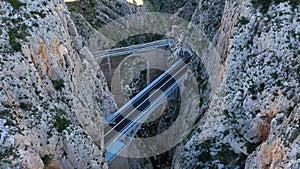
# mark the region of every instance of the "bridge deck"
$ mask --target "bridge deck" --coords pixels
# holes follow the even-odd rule
[[[109,162],[127,145],[118,139],[127,134],[134,128],[141,124],[146,117],[156,108],[161,104],[164,97],[169,94],[182,82],[182,78],[185,73],[187,68],[187,64],[190,60],[192,56],[189,52],[184,52],[182,57],[168,69],[163,73],[156,79],[148,85],[139,93],[125,104],[117,111],[106,118],[106,123],[104,129],[104,142],[107,150],[106,155],[107,162]],[[113,56],[122,55],[129,52],[130,53],[137,51],[154,48],[162,46],[172,45],[175,42],[172,40],[164,40],[138,45],[123,48],[119,49],[115,49],[107,51],[98,52],[94,54],[95,58],[109,57]],[[158,90],[163,91],[158,93]]]

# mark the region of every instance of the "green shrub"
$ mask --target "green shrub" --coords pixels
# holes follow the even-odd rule
[[[2,159],[10,157],[10,156],[16,154],[12,151],[15,149],[11,146],[9,147],[2,147],[2,150],[0,152],[0,157],[1,161]]]
[[[266,13],[269,8],[269,7],[271,4],[273,0],[253,0],[251,1],[254,7],[260,7],[260,12],[265,13]]]
[[[71,3],[67,3],[67,5],[70,11],[75,13],[79,13],[83,15],[84,17],[91,25],[92,26],[97,29],[101,28],[101,27],[106,23],[102,21],[98,19],[97,18],[97,12],[95,11],[96,5],[97,7],[98,1],[96,0],[88,0],[90,1],[84,0],[78,0],[76,1]],[[105,3],[105,1],[102,1],[102,3]],[[120,15],[122,15],[121,13]]]
[[[245,25],[249,23],[249,20],[245,17],[244,16],[240,18],[239,23],[243,25]]]
[[[254,84],[250,86],[248,90],[251,94],[253,94],[257,93],[257,88],[256,90],[257,86]]]
[[[255,150],[260,144],[261,143],[256,143],[246,142],[245,147],[246,145],[247,151],[247,153],[251,154],[254,150],[255,152]]]
[[[287,112],[287,116],[290,116],[291,113],[294,109],[294,107],[290,106],[289,108],[288,106]]]
[[[199,161],[206,162],[207,161],[211,161],[212,157],[210,154],[210,151],[208,150],[203,150],[197,157]]]
[[[277,73],[275,72],[276,73],[271,73],[270,76],[275,79],[279,78],[278,77]]]
[[[295,131],[293,131],[289,139],[290,143],[293,143],[294,141],[299,135],[300,130],[298,129]]]
[[[31,106],[29,104],[22,102],[21,102],[19,107],[24,110],[29,110]]]
[[[45,165],[45,166],[49,166],[49,164],[50,164],[52,160],[52,156],[48,155],[44,155],[46,156],[41,157],[42,160]]]
[[[229,117],[229,112],[226,108],[225,110],[223,110],[224,115],[227,117]]]
[[[253,100],[257,100],[257,97],[258,96],[254,95],[250,98]]]
[[[62,131],[66,129],[70,124],[70,121],[64,117],[63,116],[65,113],[66,112],[61,109],[59,109],[58,108],[57,113],[55,116],[55,120],[54,127],[56,127],[58,132],[61,133],[62,133]]]
[[[20,52],[22,47],[20,43],[16,42],[14,43],[13,43],[11,47],[12,47],[14,51],[19,52]]]
[[[15,28],[11,29],[8,31],[9,40],[9,43],[14,51],[17,52],[21,51],[21,44],[15,40],[19,37],[19,35],[18,30]]]
[[[121,8],[122,6],[123,5],[119,2],[116,2],[116,7]]]
[[[56,90],[60,90],[61,91],[64,86],[64,81],[61,79],[57,80],[52,80],[52,83],[54,87]]]
[[[23,23],[20,28],[21,28],[22,31],[26,31],[27,29],[27,25],[24,23]]]
[[[294,10],[296,8],[300,5],[300,1],[298,0],[290,0],[290,4]]]
[[[17,0],[5,0],[10,3],[12,7],[16,10],[19,10],[21,7],[26,5],[26,4]]]
[[[10,112],[12,112],[10,110],[6,109],[5,110],[1,110],[0,113],[0,117],[5,117],[3,116],[10,117],[12,116]]]
[[[238,159],[239,155],[234,152],[230,146],[231,145],[223,144],[221,146],[221,150],[217,152],[217,154],[218,155],[214,156],[213,160],[220,160],[221,162],[222,163],[226,165],[231,163],[237,159]]]
[[[195,146],[195,150],[200,150],[200,152],[197,156],[197,158],[200,162],[204,162],[204,163],[208,161],[211,161],[212,160],[212,156],[210,154],[211,151],[210,148],[215,142],[214,140],[206,140],[206,141],[200,144]]]
[[[257,8],[260,7],[260,11],[263,13],[266,13],[269,8],[269,7],[274,1],[274,5],[275,3],[276,5],[282,2],[286,2],[289,1],[289,3],[292,7],[293,9],[298,7],[297,6],[300,4],[300,1],[298,0],[253,0],[251,1],[253,5],[253,6]]]
[[[16,125],[15,122],[9,119],[7,119],[7,120],[4,124],[4,126],[15,126]]]
[[[42,12],[36,11],[31,11],[30,13],[33,15],[38,15],[42,18],[45,18],[46,16],[46,14]]]
[[[264,91],[265,87],[265,84],[263,83],[262,82],[259,86],[258,92],[259,91],[260,92]]]
[[[58,112],[56,113],[59,113],[61,115],[66,115],[67,114],[64,110],[60,109],[55,110]]]

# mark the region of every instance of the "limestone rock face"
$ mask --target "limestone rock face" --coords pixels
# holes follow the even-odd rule
[[[138,7],[129,3],[124,0],[118,0],[114,1],[106,0],[94,0],[92,1],[79,1],[71,3],[68,4],[69,9],[73,12],[82,14],[87,21],[95,28],[99,28],[106,24],[119,18],[128,15],[133,14],[137,12],[145,10],[145,6]]]
[[[102,0],[80,1],[67,5],[61,0],[44,1],[16,0],[18,1],[5,0],[0,2],[0,126],[1,133],[0,168],[26,168],[30,169],[51,168],[107,168],[104,160],[103,129],[104,115],[115,111],[116,105],[113,96],[109,91],[104,77],[92,54],[100,50],[111,48],[111,39],[99,31],[101,27],[123,16],[148,11],[164,12],[182,17],[190,22],[188,29],[178,33],[181,41],[189,45],[199,57],[192,66],[197,78],[201,95],[198,116],[199,120],[182,143],[162,156],[130,160],[129,165],[134,168],[218,168],[300,168],[299,142],[300,122],[299,116],[300,108],[300,67],[299,49],[300,39],[300,3],[294,0],[278,1],[239,0],[235,1],[219,0],[184,0],[180,1],[170,0],[163,1],[153,0],[145,1],[145,5],[138,7],[131,5],[123,0]],[[161,119],[153,128],[165,125]],[[191,110],[183,106],[184,114],[188,114]],[[144,136],[152,135],[151,131],[144,130]],[[191,119],[187,118],[183,125],[188,125]],[[189,95],[188,85],[183,91]],[[183,105],[194,104],[183,100]],[[154,18],[144,18],[150,21]],[[179,46],[174,51],[180,51]],[[163,162],[167,158],[168,164]],[[162,126],[159,130],[165,130]]]
[[[163,1],[149,0],[146,9],[132,7],[127,8],[128,4],[118,1],[111,3],[121,3],[119,7],[124,6],[124,10],[120,10],[122,14],[116,15],[118,9],[96,8],[102,11],[106,11],[106,15],[97,14],[101,25],[95,25],[93,20],[87,24],[81,21],[88,20],[85,16],[74,12],[73,17],[79,25],[80,34],[84,35],[88,45],[91,49],[99,50],[98,46],[109,49],[109,41],[101,41],[105,36],[96,31],[100,27],[124,15],[146,11],[165,12],[179,16],[190,21],[189,28],[180,40],[188,44],[198,56],[202,64],[195,64],[195,71],[198,65],[202,65],[203,70],[199,70],[204,78],[208,76],[208,86],[204,85],[210,92],[204,89],[206,95],[200,108],[199,117],[203,116],[195,126],[189,136],[182,144],[176,148],[172,166],[165,167],[186,168],[207,168],[211,167],[222,168],[244,167],[249,168],[264,168],[275,167],[298,168],[299,155],[298,150],[298,144],[299,126],[298,122],[299,92],[299,23],[299,3],[294,1],[262,3],[258,1],[231,1],[217,0],[209,1],[205,0],[195,1],[191,0],[175,1],[171,0]],[[131,167],[142,167],[143,161],[131,160]],[[146,158],[147,163],[144,167],[156,167],[152,164],[148,165],[150,158]],[[106,7],[111,8],[106,1],[97,2],[97,4],[106,3]],[[203,83],[207,81],[198,79],[203,88]]]
[[[111,39],[104,34],[99,31],[102,27],[122,17],[146,11],[145,5],[141,6],[142,7],[137,7],[129,3],[124,0],[118,0],[114,1],[108,0],[97,0],[93,1],[78,1],[73,3],[67,4],[72,14],[71,16],[75,23],[79,34],[83,36],[85,40],[84,43],[86,43],[91,52],[94,53],[100,50],[113,48],[111,41]],[[114,44],[118,42],[113,42]]]
[[[208,168],[212,167],[223,168],[231,167],[260,168],[299,168],[299,147],[298,143],[299,135],[299,89],[299,40],[299,3],[291,1],[262,4],[258,1],[226,1],[219,32],[214,38],[219,60],[210,55],[199,55],[202,59],[209,75],[212,90],[209,102],[209,107],[204,116],[197,125],[197,131],[193,133],[191,138],[186,141],[179,156],[172,164],[177,168]],[[197,36],[198,26],[195,22],[193,34]],[[187,37],[187,43],[193,44],[193,38]],[[194,16],[204,16],[195,12]],[[202,21],[208,18],[197,18]]]
[[[106,85],[106,81],[91,53],[83,44],[82,37],[78,34],[64,1],[59,0],[49,1],[2,1],[0,21],[1,28],[0,39],[0,104],[1,154],[1,168],[26,168],[30,169],[51,168],[100,168],[104,164],[103,127],[104,120],[103,115],[116,109],[113,98]]]
[[[221,22],[224,10],[225,2],[225,0],[217,0],[213,1],[199,1],[193,14],[191,22],[197,25],[197,30],[201,30],[210,40],[217,39],[218,37]]]

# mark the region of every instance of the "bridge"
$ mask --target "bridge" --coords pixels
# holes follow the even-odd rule
[[[97,59],[111,57],[123,55],[134,53],[139,51],[148,50],[160,47],[171,46],[173,45],[175,41],[171,39],[167,39],[165,40],[160,40],[152,42],[142,44],[134,45],[126,47],[111,49],[97,52],[93,54],[95,59]]]
[[[112,83],[112,80],[117,81],[121,78],[120,73],[120,65],[123,61],[127,59],[127,56],[133,53],[136,55],[141,55],[145,58],[147,58],[147,61],[143,63],[148,65],[148,67],[153,68],[155,67],[159,69],[149,69],[146,73],[146,77],[147,85],[151,81],[155,79],[162,72],[159,70],[163,70],[167,69],[167,57],[164,56],[168,53],[171,54],[171,52],[165,49],[174,44],[174,40],[162,40],[136,45],[103,51],[97,52],[93,54],[97,62],[100,66],[105,77],[109,88],[114,88],[116,93],[121,96],[116,96],[116,102],[119,108],[128,101],[123,98],[123,94],[119,85]]]
[[[190,50],[186,50],[181,53],[180,58],[170,67],[135,96],[114,113],[110,114],[105,118],[106,122],[104,128],[104,142],[106,149],[106,159],[108,163],[114,159],[117,155],[127,144],[121,139],[127,135],[140,125],[159,105],[163,103],[164,97],[170,95],[178,86],[182,82],[187,69],[187,63],[189,63],[193,55]],[[120,55],[129,54],[137,51],[146,50],[152,49],[157,47],[168,46],[174,44],[174,40],[163,40],[149,43],[121,48],[98,52],[94,54],[96,59],[100,58],[117,56]]]

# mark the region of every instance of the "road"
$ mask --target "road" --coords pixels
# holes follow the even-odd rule
[[[117,56],[129,54],[141,51],[146,50],[157,48],[159,47],[170,46],[174,44],[174,40],[170,39],[165,39],[167,40],[161,40],[148,43],[147,43],[125,47],[115,49],[111,49],[97,52],[93,54],[95,59],[99,59],[101,58]]]
[[[106,124],[104,130],[105,136],[104,141],[105,145],[107,145],[117,138],[121,134],[128,132],[131,127],[135,125],[137,119],[144,115],[143,113],[151,106],[150,99],[152,103],[159,102],[157,101],[163,97],[161,96],[168,91],[176,85],[176,80],[183,76],[186,71],[187,66],[186,63],[190,62],[191,56],[188,52],[184,52],[181,58],[174,64],[170,68],[151,83],[137,95],[134,97],[126,104],[120,108],[118,113],[113,119],[109,119],[109,123]],[[158,93],[158,90],[163,91]]]

